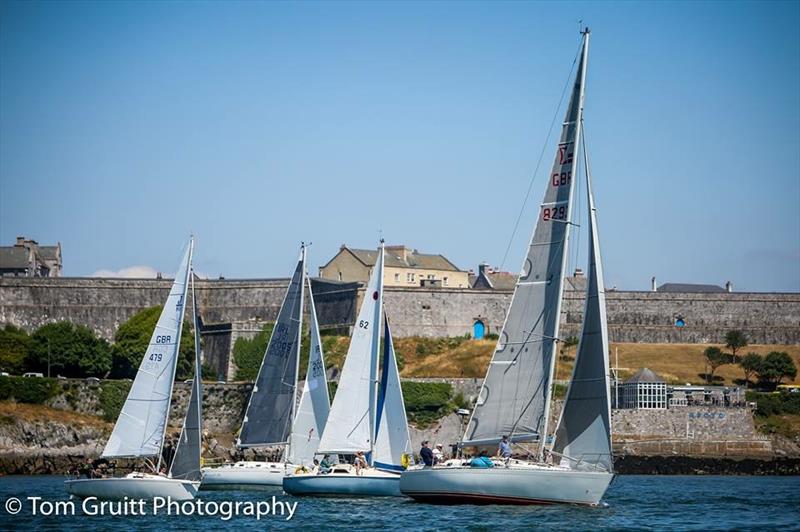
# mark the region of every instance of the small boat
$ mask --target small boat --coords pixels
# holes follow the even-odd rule
[[[410,438],[394,348],[388,320],[383,314],[384,245],[381,241],[374,268],[366,289],[334,399],[317,453],[342,456],[364,453],[366,465],[360,468],[346,463],[337,464],[325,471],[315,468],[309,471],[290,472],[283,480],[283,491],[293,495],[339,496],[400,496],[399,484],[400,474],[408,464],[410,448]],[[380,382],[378,376],[381,328],[383,332],[383,363]]]
[[[281,486],[285,474],[296,469],[313,467],[313,461],[328,415],[330,404],[323,352],[310,281],[306,272],[306,246],[302,245],[299,260],[283,301],[251,395],[237,442],[238,448],[284,446],[284,458],[281,462],[239,461],[233,464],[203,468],[202,490],[255,490],[274,489]],[[299,404],[295,409],[302,332],[304,301],[304,286],[308,293],[311,344],[306,377]]]
[[[475,407],[461,443],[462,447],[496,447],[504,436],[526,456],[525,460],[496,461],[493,467],[482,469],[463,465],[417,468],[404,472],[400,482],[401,492],[419,501],[439,503],[573,504],[598,505],[614,476],[611,452],[608,340],[604,288],[595,205],[583,132],[583,108],[589,37],[587,28],[582,38],[578,71],[552,168],[533,234],[502,330]],[[589,263],[584,319],[571,380],[551,446],[548,431],[563,289],[570,229],[573,223],[573,194],[581,148],[584,162],[588,199]]]
[[[138,371],[114,428],[102,454],[103,458],[158,458],[150,473],[134,472],[122,477],[75,479],[64,482],[67,492],[73,496],[106,499],[169,497],[175,500],[191,500],[197,493],[200,482],[202,415],[202,393],[199,333],[192,265],[193,240],[191,239]],[[189,283],[191,283],[195,334],[195,368],[189,404],[176,450],[167,474],[161,474],[162,454],[180,345],[186,296]]]

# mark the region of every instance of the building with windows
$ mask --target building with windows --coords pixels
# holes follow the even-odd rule
[[[619,390],[620,400],[618,408],[635,409],[667,409],[667,388],[666,383],[663,379],[648,368],[643,368],[621,385]]]
[[[0,277],[60,277],[62,269],[61,243],[54,246],[40,246],[37,241],[19,236],[13,246],[0,246]]]
[[[469,288],[468,272],[461,270],[441,254],[425,254],[403,245],[385,246],[384,285],[398,287],[424,287]],[[367,282],[375,264],[377,256],[377,249],[368,250],[351,248],[343,244],[337,254],[319,269],[319,276],[323,279],[342,282]]]

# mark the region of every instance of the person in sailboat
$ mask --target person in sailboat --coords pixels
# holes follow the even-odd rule
[[[512,448],[507,435],[503,435],[498,448],[497,456],[503,459],[507,464],[512,454]]]
[[[434,465],[434,456],[432,450],[428,446],[428,441],[426,440],[421,442],[420,456],[423,462],[426,467],[430,467]]]
[[[434,459],[434,464],[439,464],[444,462],[443,444],[437,443],[432,452]]]
[[[357,451],[355,457],[354,463],[356,470],[356,474],[360,476],[362,469],[368,468],[369,466],[366,460],[362,451]]]
[[[319,468],[321,473],[325,474],[329,472],[332,466],[331,462],[330,461],[330,456],[327,454],[325,454],[322,459],[322,460],[319,464]]]

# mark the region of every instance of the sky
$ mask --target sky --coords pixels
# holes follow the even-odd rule
[[[65,276],[151,275],[156,271],[173,273],[190,232],[196,235],[195,269],[212,277],[240,278],[289,277],[302,240],[308,242],[312,274],[343,245],[373,249],[382,235],[388,242],[444,255],[464,270],[485,262],[509,271],[519,271],[547,181],[563,110],[557,107],[579,45],[579,19],[591,28],[585,119],[607,286],[647,290],[653,275],[661,282],[732,283],[735,291],[800,291],[800,3],[796,2],[405,2],[4,2],[0,3],[0,244],[11,245],[18,234],[46,244],[62,243]],[[568,267],[585,266],[586,233],[577,235]],[[530,185],[532,191],[515,234],[514,227]],[[557,112],[555,134],[547,134]]]

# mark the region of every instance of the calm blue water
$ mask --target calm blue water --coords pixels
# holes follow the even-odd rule
[[[50,502],[68,500],[63,489],[63,478],[55,476],[11,476],[0,478],[0,528],[31,531],[85,528],[135,530],[160,530],[198,528],[221,530],[262,530],[266,527],[316,529],[320,532],[333,529],[400,529],[431,530],[454,529],[510,531],[533,528],[584,530],[637,530],[645,528],[684,530],[772,529],[800,530],[800,477],[638,476],[618,476],[606,495],[606,507],[590,508],[562,506],[515,507],[501,506],[430,506],[403,499],[334,499],[294,498],[281,493],[201,492],[203,501],[246,501],[269,500],[274,494],[279,500],[299,503],[294,518],[286,523],[281,517],[265,516],[259,521],[252,517],[236,516],[227,521],[214,517],[152,515],[119,517],[82,515],[78,501],[75,516],[31,516],[31,502],[24,500],[28,496],[39,496]],[[4,503],[13,495],[23,500],[23,509],[17,516],[9,516]]]

